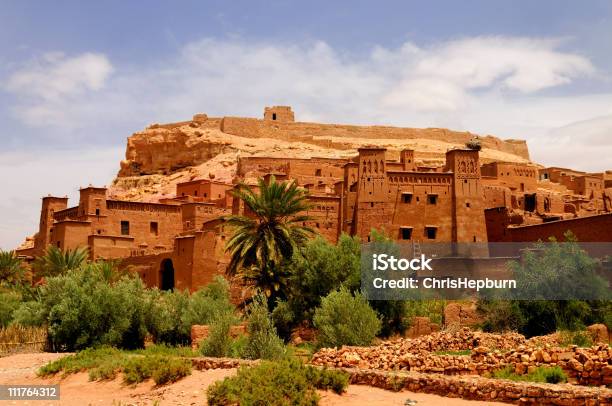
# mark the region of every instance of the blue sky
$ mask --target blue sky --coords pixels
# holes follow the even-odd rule
[[[528,140],[533,159],[547,165],[570,166],[586,170],[612,169],[612,3],[608,1],[412,1],[275,1],[87,2],[4,1],[0,7],[0,135],[3,147],[0,151],[0,185],[4,198],[0,203],[0,248],[12,248],[37,226],[40,197],[47,194],[76,196],[79,185],[110,183],[124,154],[126,137],[150,123],[185,119],[196,113],[260,116],[265,105],[291,104],[299,120],[397,125],[421,127],[438,126]]]

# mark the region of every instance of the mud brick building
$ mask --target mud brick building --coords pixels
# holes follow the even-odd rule
[[[193,290],[211,281],[216,274],[223,272],[228,261],[224,247],[229,234],[220,217],[230,214],[246,214],[243,203],[233,197],[233,189],[240,183],[255,185],[258,178],[297,182],[298,186],[308,190],[311,204],[309,225],[331,242],[336,242],[341,233],[357,236],[363,241],[369,241],[373,230],[380,230],[393,239],[417,244],[433,242],[459,243],[516,242],[544,240],[551,236],[560,238],[566,230],[572,230],[581,241],[612,241],[612,176],[609,172],[588,173],[561,168],[545,168],[529,162],[481,161],[480,150],[465,148],[452,148],[445,151],[443,164],[424,165],[418,151],[405,148],[398,151],[374,146],[361,146],[353,156],[345,158],[309,158],[250,156],[238,157],[232,182],[209,179],[195,179],[177,184],[174,195],[150,203],[109,198],[107,189],[91,186],[81,189],[78,206],[68,207],[67,197],[43,197],[39,228],[30,245],[19,250],[20,255],[31,258],[42,255],[48,246],[54,245],[64,250],[87,246],[92,259],[117,258],[140,275],[148,285],[166,289],[176,288]],[[270,137],[331,145],[336,141],[320,141],[318,135],[356,133],[374,138],[411,136],[412,132],[391,127],[337,126],[313,123],[296,123],[290,106],[276,106],[265,109],[263,120],[237,117],[209,118],[201,113],[188,122],[155,126],[201,128],[216,125],[224,134],[238,134],[247,138]],[[141,172],[146,165],[157,165],[162,168],[169,164],[150,152],[142,162],[124,161],[120,173],[132,175]],[[526,154],[520,141],[513,141],[500,147]],[[452,133],[449,138],[463,139],[464,134]],[[496,146],[492,140],[485,139],[484,145]],[[168,141],[164,141],[163,151],[168,151]],[[435,131],[433,137],[445,137]]]

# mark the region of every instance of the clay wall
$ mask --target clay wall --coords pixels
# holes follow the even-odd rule
[[[604,214],[565,220],[554,221],[535,225],[531,225],[512,227],[508,228],[507,233],[509,237],[508,241],[521,242],[528,242],[541,240],[545,241],[550,237],[554,237],[560,241],[564,240],[564,233],[569,230],[573,232],[580,242],[612,242],[612,213]]]
[[[58,222],[54,224],[50,236],[50,244],[56,246],[62,250],[72,250],[79,247],[87,246],[89,233],[90,235],[91,226],[90,222],[84,221],[67,220],[67,221]]]
[[[87,236],[87,244],[90,251],[90,255],[93,260],[101,259],[122,258],[133,256],[143,255],[144,251],[140,251],[134,248],[134,238],[125,236],[112,236],[96,235],[95,234]]]
[[[503,207],[511,208],[511,192],[509,188],[500,186],[496,186],[489,184],[488,180],[483,178],[483,185],[484,198],[485,210],[490,208]]]
[[[453,143],[464,144],[472,139],[474,135],[468,132],[461,132],[435,128],[420,129],[383,126],[365,126],[300,122],[284,122],[237,117],[224,117],[221,122],[220,129],[226,133],[239,136],[257,138],[261,137],[303,141],[308,142],[303,136],[312,137],[313,141],[319,138],[327,138],[328,145],[336,147],[341,142],[333,142],[330,138],[357,138],[373,140],[382,139],[430,139]],[[480,138],[483,147],[490,147],[529,159],[528,150],[525,141],[517,140],[500,140],[489,136]]]
[[[179,183],[176,188],[176,197],[191,196],[201,198],[203,202],[206,202],[221,199],[225,196],[226,191],[232,189],[233,185],[218,182],[214,182],[207,180],[197,180],[195,181]]]
[[[497,162],[492,162],[481,166],[481,175],[497,179],[496,184],[500,186],[506,186],[513,190],[520,191],[529,191],[537,189],[538,175],[539,177],[538,170],[535,166],[529,165],[511,163]]]
[[[320,234],[332,243],[336,243],[341,232],[340,227],[341,200],[340,197],[310,195],[308,199],[312,205],[311,209],[307,210],[304,214],[312,217],[312,220],[306,222],[305,224]]]
[[[384,227],[391,238],[407,241],[452,241],[453,231],[452,212],[453,208],[452,185],[453,179],[452,174],[435,174],[412,172],[388,172],[390,209],[393,213],[389,225],[379,224],[376,228]],[[430,238],[427,233],[429,227],[435,227],[435,238]],[[402,231],[408,228],[412,231]]]
[[[121,222],[126,220],[129,224],[129,231],[128,236],[134,237],[135,248],[141,249],[148,254],[172,249],[174,237],[183,231],[181,208],[175,205],[165,205],[150,203],[131,202],[107,200],[108,216],[100,219],[93,226],[92,234],[122,236]]]
[[[208,221],[215,219],[223,215],[230,214],[230,210],[219,207],[212,203],[188,203],[181,205],[182,217],[183,231],[197,230],[201,229],[203,224]]]
[[[53,226],[54,218],[55,213],[63,211],[67,208],[68,198],[66,197],[59,197],[47,196],[42,199],[42,204],[39,225],[39,230],[36,236],[34,244],[36,253],[38,254],[43,252],[51,241],[51,230]]]

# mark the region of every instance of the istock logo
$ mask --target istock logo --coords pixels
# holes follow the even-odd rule
[[[433,270],[430,265],[432,259],[427,257],[423,254],[418,258],[409,259],[403,258],[397,258],[392,255],[382,254],[372,254],[373,262],[373,270],[377,270],[384,271],[388,270],[401,271],[412,270],[416,271],[423,270]]]

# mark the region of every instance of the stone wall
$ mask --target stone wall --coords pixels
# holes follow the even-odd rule
[[[541,366],[553,367],[558,366],[565,371],[570,382],[585,385],[612,385],[612,350],[606,343],[587,348],[572,346],[564,348],[547,344],[542,347],[536,346],[535,342],[527,342],[522,335],[515,333],[502,334],[502,335],[473,332],[465,329],[452,333],[442,332],[412,340],[404,339],[386,342],[374,347],[359,347],[323,348],[312,357],[312,364],[330,367],[345,367],[366,369],[426,372],[450,375],[484,375],[506,367],[512,367],[515,373],[520,375],[528,373]],[[439,351],[454,351],[471,349],[470,356],[435,354]]]

